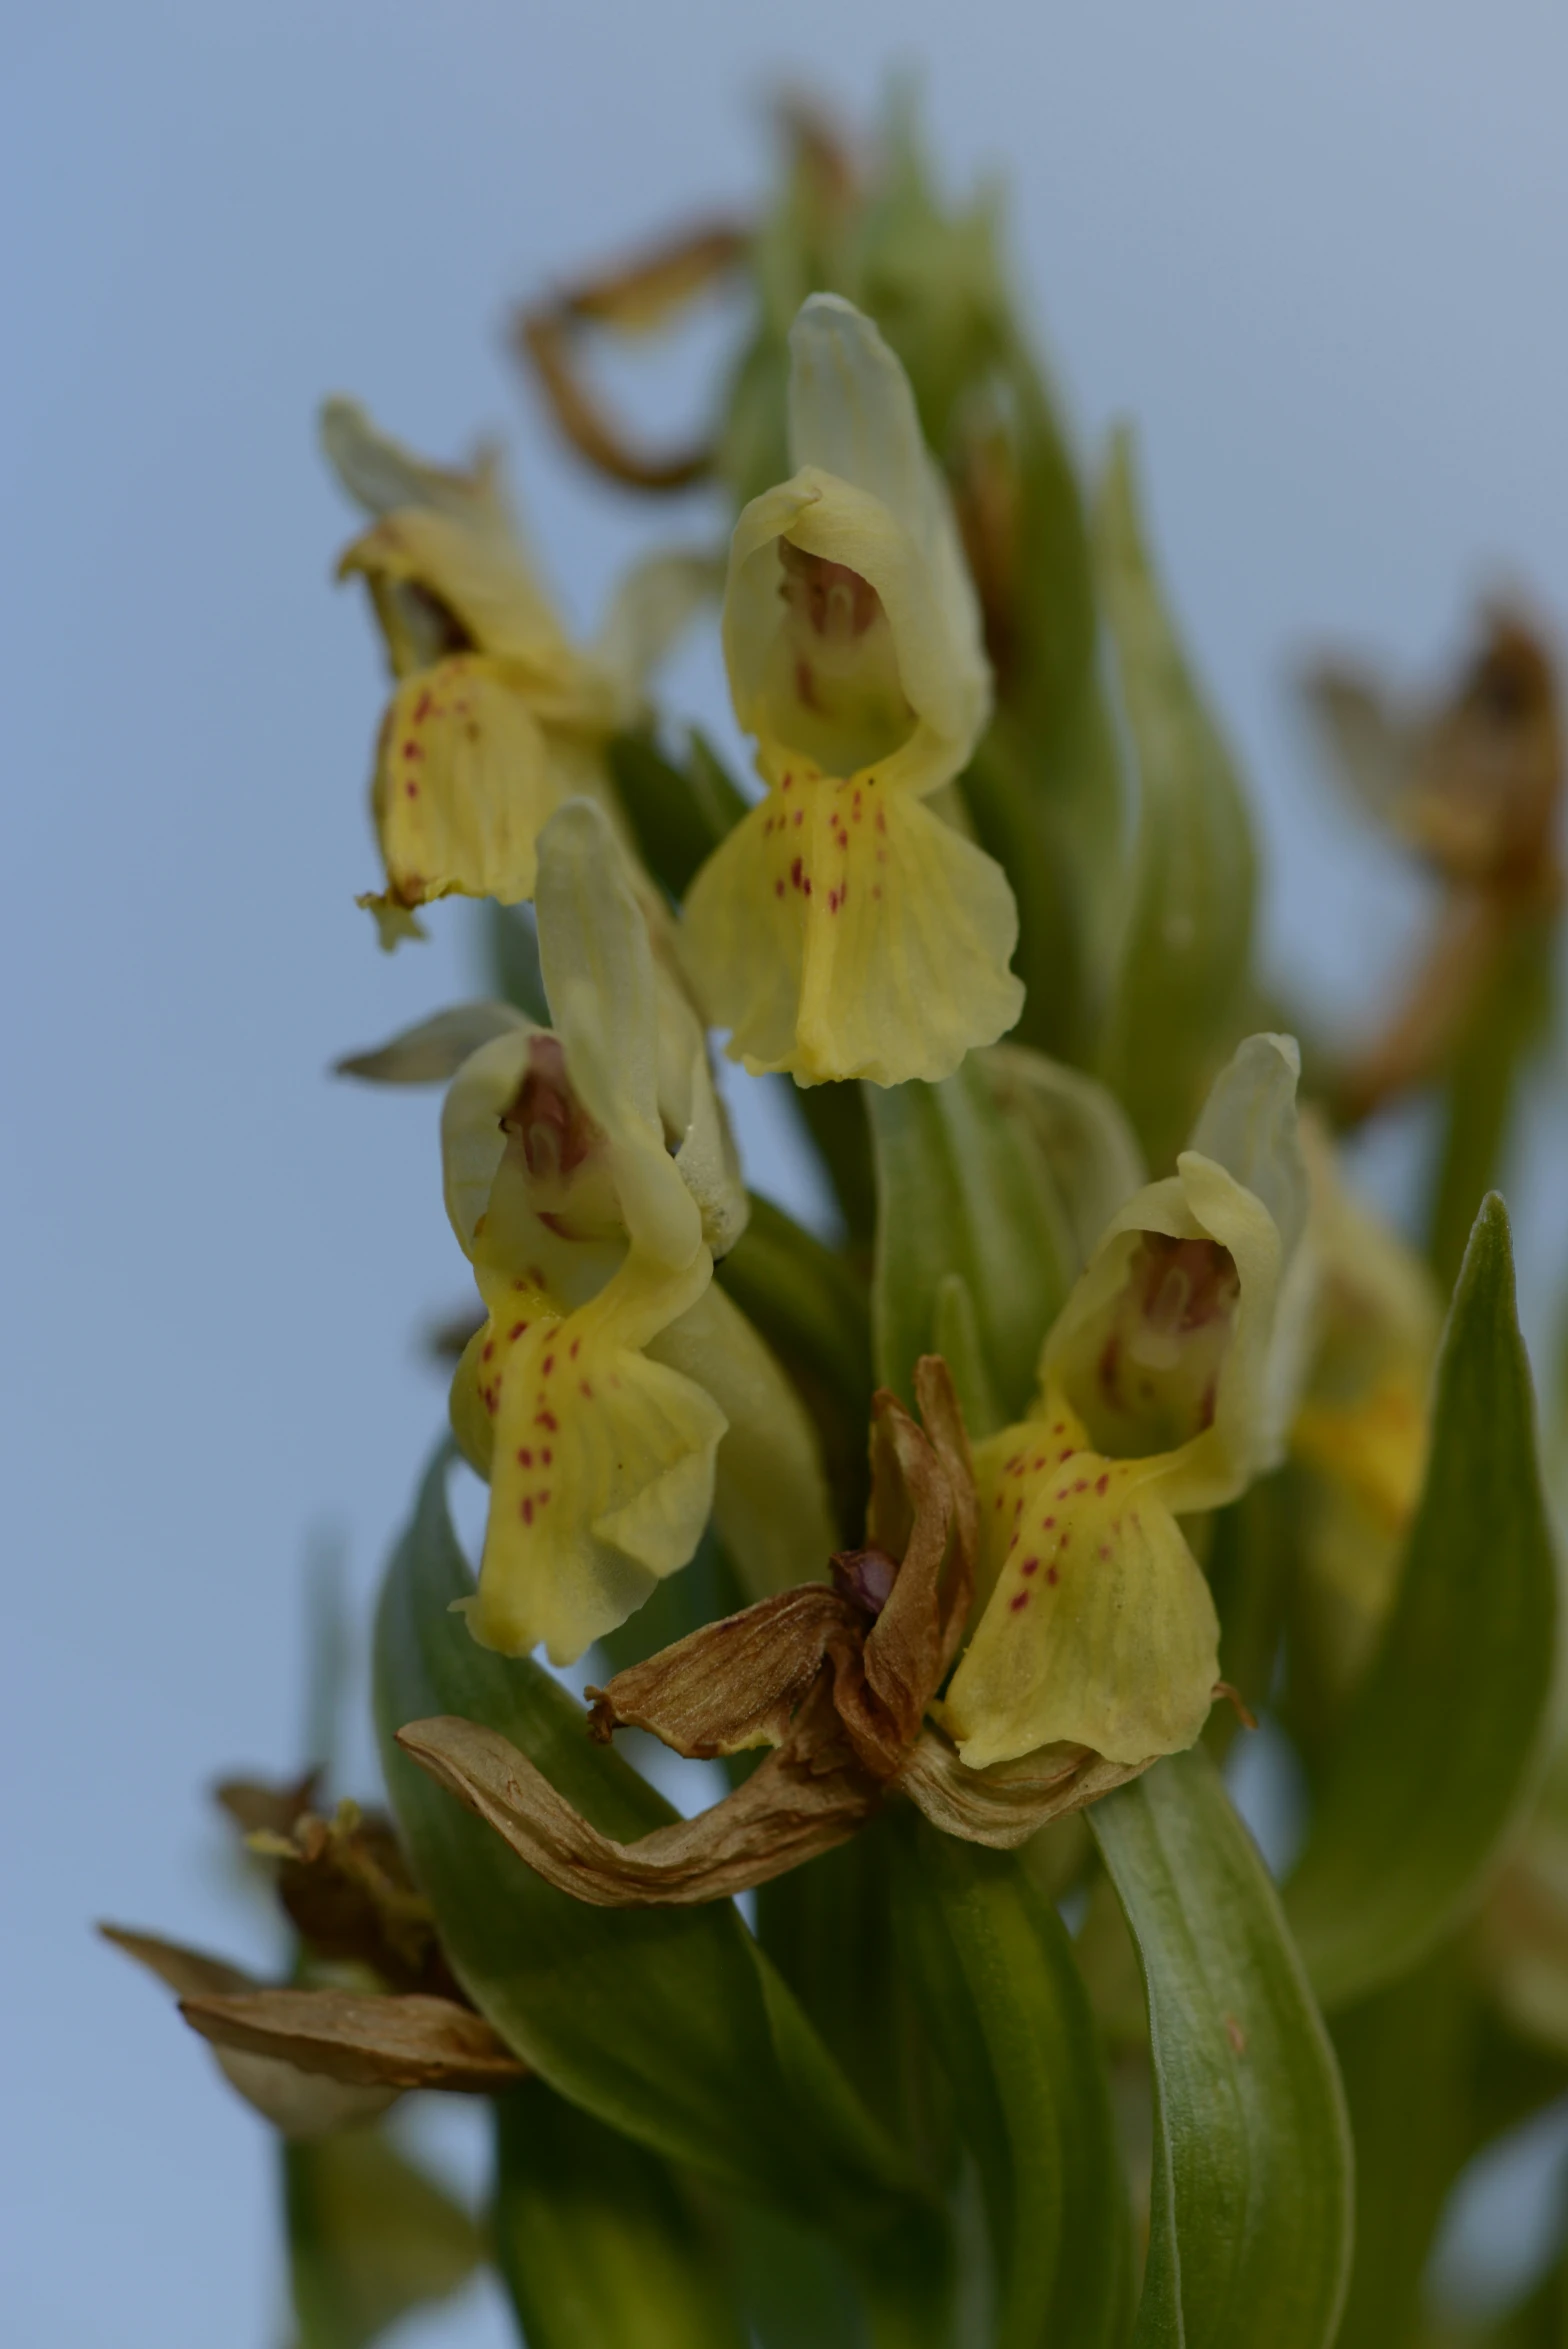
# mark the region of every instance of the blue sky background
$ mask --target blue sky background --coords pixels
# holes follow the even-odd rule
[[[1457,642],[1476,588],[1513,578],[1568,614],[1568,309],[1563,305],[1568,18],[1547,0],[1042,4],[534,5],[55,3],[8,10],[0,50],[3,581],[7,1107],[0,1134],[7,1527],[3,1977],[11,2034],[0,2158],[0,2304],[18,2341],[263,2349],[279,2337],[268,2142],[144,1981],[87,1936],[99,1913],[261,1957],[266,1931],[227,1891],[198,1789],[222,1765],[287,1766],[298,1743],[302,1557],[312,1527],[341,1529],[353,1591],[366,1595],[443,1405],[412,1331],[463,1289],[438,1199],[433,1101],[334,1089],[323,1066],[468,987],[464,922],[438,913],[431,947],[382,959],[351,897],[375,877],[362,793],[382,684],[364,613],[328,579],[348,519],[313,454],[311,412],[326,389],[355,390],[416,444],[456,454],[484,427],[509,436],[517,485],[570,614],[591,621],[621,559],[671,519],[623,508],[560,459],[501,347],[506,302],[691,210],[748,198],[763,172],[759,101],[781,73],[864,110],[896,59],[924,67],[932,137],[953,180],[1001,168],[1012,183],[1015,252],[1086,444],[1124,412],[1140,422],[1159,543],[1195,648],[1255,777],[1267,827],[1277,960],[1364,1017],[1420,910],[1412,885],[1317,790],[1284,690],[1293,659],[1329,637],[1429,669]],[[1560,1100],[1539,1112],[1533,1176],[1518,1185],[1536,1330],[1544,1329],[1562,1255]],[[476,2345],[506,2337],[481,2301],[404,2337]],[[711,653],[680,670],[685,703],[712,719],[719,687]],[[476,2147],[449,2117],[442,2144],[461,2167]]]

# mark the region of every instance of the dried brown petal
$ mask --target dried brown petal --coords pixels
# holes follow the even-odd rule
[[[394,2088],[357,2084],[306,2071],[294,2063],[236,2049],[214,2048],[215,2060],[235,2091],[287,2137],[304,2140],[363,2125],[385,2110],[399,2091]],[[151,1971],[184,2001],[253,1993],[261,1988],[252,1976],[222,1960],[158,1937],[100,1924],[103,1936]]]
[[[290,1834],[296,1820],[313,1806],[321,1773],[314,1768],[295,1780],[277,1783],[234,1776],[220,1782],[212,1789],[215,1800],[246,1836],[259,1833]]]
[[[344,1803],[331,1822],[306,1811],[287,1835],[256,1838],[256,1847],[277,1862],[277,1889],[282,1906],[311,1950],[322,1958],[365,1964],[393,1990],[460,1997],[441,1950],[430,1906],[415,1888],[392,1821],[385,1813]]]
[[[973,1595],[979,1540],[979,1507],[968,1436],[950,1371],[943,1357],[932,1355],[917,1360],[914,1377],[916,1399],[923,1426],[946,1473],[953,1513],[948,1556],[944,1576],[941,1664],[944,1675],[962,1643]]]
[[[101,1922],[97,1928],[101,1936],[152,1972],[181,1998],[226,1995],[258,1987],[254,1976],[224,1960],[163,1938]]]
[[[1082,1746],[1056,1745],[987,1770],[973,1771],[963,1764],[951,1743],[938,1730],[926,1729],[897,1779],[897,1790],[911,1799],[932,1824],[947,1834],[998,1849],[1015,1849],[1048,1823],[1090,1803],[1142,1773],[1155,1758],[1134,1765],[1116,1764]]]
[[[289,1988],[182,1997],[181,2013],[197,2032],[220,2048],[285,2061],[301,2071],[357,2086],[491,2093],[524,2077],[526,2069],[480,2015],[448,2000],[417,1995],[361,1995],[340,1990]]]
[[[703,1627],[645,1661],[616,1675],[603,1690],[590,1689],[589,1733],[604,1744],[621,1725],[646,1729],[675,1751],[692,1758],[713,1758],[760,1745],[784,1745],[796,1712],[818,1675],[830,1642],[836,1637],[858,1637],[861,1626],[855,1612],[835,1590],[813,1583],[793,1589]]]
[[[878,1805],[881,1789],[847,1760],[830,1760],[836,1741],[826,1691],[819,1688],[804,1707],[790,1745],[770,1755],[742,1786],[704,1814],[656,1829],[633,1843],[619,1844],[583,1820],[525,1756],[493,1730],[453,1717],[414,1722],[397,1733],[402,1749],[499,1834],[538,1875],[579,1900],[598,1906],[692,1905],[727,1897],[768,1880],[850,1837]]]
[[[749,233],[728,222],[692,229],[633,262],[603,274],[519,315],[516,326],[517,347],[534,371],[564,435],[595,468],[626,485],[652,490],[674,490],[703,477],[711,468],[713,451],[708,442],[661,457],[636,447],[581,376],[577,346],[580,329],[589,322],[637,331],[662,322],[739,264],[749,247]]]
[[[901,1558],[890,1595],[864,1639],[858,1665],[841,1664],[835,1678],[835,1702],[861,1764],[883,1779],[893,1777],[919,1734],[926,1707],[937,1691],[947,1664],[953,1623],[961,1628],[972,1586],[975,1515],[967,1446],[946,1366],[938,1357],[923,1357],[917,1371],[917,1392],[931,1432],[924,1431],[895,1396],[882,1389],[873,1402],[872,1492],[868,1515],[868,1542]]]

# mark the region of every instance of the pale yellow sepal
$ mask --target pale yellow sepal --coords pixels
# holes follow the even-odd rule
[[[967,1765],[980,1770],[1060,1740],[1085,1745],[1114,1762],[1133,1763],[1192,1745],[1209,1710],[1218,1673],[1218,1625],[1209,1589],[1171,1510],[1160,1460],[1109,1459],[1086,1447],[1086,1431],[1057,1393],[1047,1395],[1040,1416],[1007,1429],[976,1448],[983,1577],[992,1586],[984,1614],[949,1688],[942,1718]]]
[[[574,1313],[563,1316],[524,1278],[478,1268],[490,1315],[473,1368],[479,1401],[492,1423],[489,1516],[477,1592],[468,1609],[469,1628],[480,1643],[514,1655],[543,1644],[552,1663],[567,1664],[644,1602],[656,1582],[687,1563],[712,1509],[716,1451],[727,1424],[717,1403],[690,1379],[648,1358],[643,1348],[700,1294],[712,1272],[704,1254],[674,1277],[631,1256],[605,1289]]]
[[[744,818],[699,873],[685,904],[685,938],[694,982],[715,1021],[731,1029],[727,1051],[752,1073],[785,1070],[804,1084],[859,1077],[883,1085],[948,1076],[974,1045],[990,1043],[1017,1021],[1025,990],[1007,967],[1017,938],[1016,904],[1001,868],[912,797],[869,775],[843,783],[787,769],[780,786]]]

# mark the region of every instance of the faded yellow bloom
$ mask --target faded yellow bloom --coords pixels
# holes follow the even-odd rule
[[[1308,1184],[1296,1130],[1297,1051],[1289,1038],[1248,1038],[1217,1081],[1174,1176],[1142,1188],[1112,1219],[1042,1349],[1040,1398],[1029,1417],[976,1448],[981,1509],[980,1622],[949,1688],[944,1718],[965,1763],[980,1769],[1061,1740],[1087,1745],[1113,1762],[1133,1763],[1192,1744],[1209,1709],[1218,1673],[1218,1624],[1207,1585],[1177,1519],[1224,1504],[1280,1459],[1297,1388],[1310,1299],[1311,1257],[1305,1246]]]
[[[725,655],[737,718],[755,740],[765,794],[698,873],[685,904],[685,934],[693,975],[714,1023],[731,1029],[729,1052],[752,1071],[786,1070],[803,1083],[858,1077],[882,1084],[948,1075],[970,1047],[991,1042],[1017,1020],[1024,991],[1007,967],[1017,938],[1017,911],[1003,870],[923,803],[964,767],[989,713],[990,686],[975,599],[944,490],[923,442],[908,379],[870,321],[837,296],[813,295],[791,330],[790,439],[796,474],[745,507],[732,540],[724,616]]]
[[[493,454],[463,473],[427,466],[377,432],[357,406],[335,399],[323,410],[322,441],[341,482],[375,519],[340,559],[339,575],[365,578],[398,683],[381,729],[372,783],[372,810],[386,870],[386,889],[360,900],[375,913],[384,947],[420,933],[415,908],[452,893],[516,903],[534,895],[538,831],[566,797],[585,792],[615,812],[602,754],[609,735],[638,716],[646,675],[713,583],[706,560],[678,555],[658,558],[628,576],[595,646],[579,649],[566,636],[536,575],[509,510]]]
[[[445,1194],[452,1226],[473,1267],[487,1314],[453,1379],[452,1422],[464,1453],[492,1485],[487,1539],[471,1624],[480,1639],[514,1653],[544,1641],[553,1659],[566,1662],[641,1604],[661,1577],[685,1564],[711,1515],[749,1594],[759,1596],[820,1572],[834,1540],[822,1463],[809,1418],[767,1346],[711,1280],[712,1262],[743,1230],[747,1204],[695,1014],[653,950],[646,920],[603,813],[578,799],[558,810],[541,835],[538,904],[541,961],[556,1028],[541,1030],[504,1005],[474,1005],[443,1014],[344,1065],[348,1072],[391,1084],[451,1077],[441,1121]]]
[[[1316,1670],[1329,1694],[1343,1693],[1365,1664],[1395,1596],[1404,1543],[1424,1479],[1430,1419],[1430,1389],[1442,1325],[1442,1301],[1429,1267],[1388,1226],[1349,1195],[1328,1138],[1308,1121],[1303,1130],[1312,1182],[1312,1234],[1320,1271],[1306,1377],[1290,1431],[1290,1453],[1298,1468],[1303,1594]]]

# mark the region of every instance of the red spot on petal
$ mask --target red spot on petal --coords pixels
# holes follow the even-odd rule
[[[1026,1591],[1018,1591],[1010,1602],[1011,1612],[1018,1613],[1027,1605],[1030,1594]]]
[[[1059,1569],[1053,1562],[1047,1569],[1047,1582],[1054,1587],[1059,1582]]]
[[[551,1354],[545,1357],[542,1364],[542,1375],[549,1376],[553,1371],[555,1356]]]
[[[535,1414],[533,1424],[545,1427],[551,1433],[558,1432],[558,1422],[553,1414],[547,1410],[543,1410]]]
[[[553,1453],[549,1447],[543,1447],[540,1454],[541,1463],[546,1466],[550,1466],[553,1461]]]
[[[482,1360],[489,1361],[494,1355],[494,1340],[487,1340],[482,1349]]]
[[[579,1354],[581,1342],[580,1338],[574,1338],[570,1345],[569,1352],[570,1358],[575,1360]]]
[[[1022,1562],[1020,1570],[1024,1576],[1031,1576],[1038,1571],[1040,1561],[1038,1557],[1032,1556]]]
[[[529,1525],[533,1523],[534,1505],[531,1497],[525,1497],[520,1504],[520,1514],[524,1523]]]
[[[512,1326],[508,1333],[509,1342],[515,1342],[526,1330],[529,1325],[526,1321],[519,1321]]]
[[[580,1382],[580,1391],[584,1399],[589,1401],[593,1400],[594,1391],[590,1382],[585,1379]]]
[[[530,1449],[523,1447],[517,1451],[518,1464],[525,1468],[532,1467],[533,1456]]]
[[[1088,1480],[1085,1478],[1079,1478],[1074,1484],[1072,1489],[1076,1493],[1082,1493],[1088,1489]]]
[[[782,878],[777,878],[774,884],[775,896],[782,899],[786,893],[786,884]]]
[[[1109,1473],[1105,1472],[1100,1475],[1095,1484],[1095,1490],[1097,1494],[1102,1496],[1107,1492],[1109,1483]]]
[[[1054,1529],[1056,1522],[1054,1515],[1048,1515],[1042,1518],[1042,1530],[1050,1530]]]

